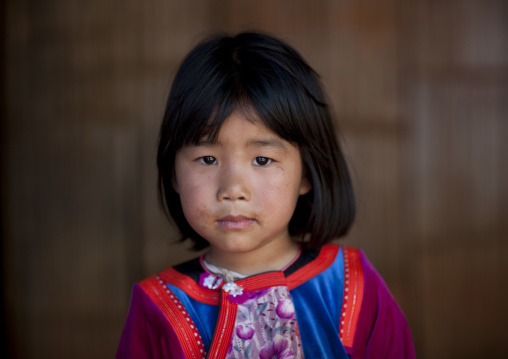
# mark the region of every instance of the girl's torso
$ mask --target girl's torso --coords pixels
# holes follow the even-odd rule
[[[363,295],[363,286],[358,284],[363,278],[358,249],[328,245],[317,251],[305,251],[284,271],[263,273],[238,280],[227,288],[217,277],[205,270],[198,258],[166,270],[140,283],[141,287],[157,304],[170,322],[182,351],[188,357],[196,357],[223,358],[347,358],[344,346],[351,346]]]

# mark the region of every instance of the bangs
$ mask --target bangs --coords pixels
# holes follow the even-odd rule
[[[182,139],[181,146],[192,145],[197,145],[205,138],[207,142],[216,143],[221,129],[223,125],[232,114],[236,111],[241,111],[245,119],[253,123],[259,120],[255,113],[256,111],[248,99],[239,99],[236,97],[233,97],[222,100],[210,109],[208,108],[190,115],[187,119],[188,123],[188,129],[184,130],[185,135]]]
[[[320,87],[315,85],[317,76],[297,54],[291,54],[290,60],[285,63],[280,61],[281,57],[266,51],[266,47],[243,47],[237,44],[242,39],[232,38],[221,38],[214,44],[206,43],[211,47],[207,53],[208,57],[196,56],[191,53],[175,78],[168,103],[166,118],[172,119],[173,130],[179,136],[173,136],[173,151],[179,150],[182,146],[196,144],[204,138],[215,142],[223,124],[235,110],[241,110],[247,119],[253,122],[260,119],[266,127],[288,142],[297,143],[306,142],[306,131],[305,124],[309,119],[303,117],[320,117],[320,108],[327,110]],[[252,116],[254,111],[257,116]]]

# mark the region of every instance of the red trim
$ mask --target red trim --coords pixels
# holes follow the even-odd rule
[[[231,340],[236,320],[237,304],[229,302],[228,293],[221,291],[221,304],[215,331],[211,344],[207,358],[220,359],[225,358],[227,354]]]
[[[157,275],[149,278],[139,283],[143,289],[160,309],[173,327],[184,352],[187,358],[201,358],[204,354],[204,349],[201,337],[181,303],[165,283],[171,284],[181,289],[192,298],[202,303],[214,305],[219,305],[219,313],[215,331],[207,358],[225,358],[228,351],[236,320],[237,304],[231,303],[226,292],[219,289],[214,290],[202,287],[191,278],[170,267]],[[269,272],[239,280],[234,282],[249,292],[275,286],[287,286],[290,291],[324,271],[333,263],[337,256],[340,247],[336,245],[325,245],[321,250],[318,257],[286,278],[283,271]],[[344,319],[341,323],[340,328],[341,333],[346,332],[342,337],[344,346],[352,346],[357,321],[363,295],[363,273],[359,259],[359,251],[354,249],[344,247],[345,275],[346,279],[343,302],[345,308]],[[347,292],[355,294],[347,296]]]
[[[235,283],[243,288],[249,292],[275,286],[284,286],[287,284],[287,280],[285,277],[283,272],[266,272],[268,273],[261,274],[246,278],[235,281]]]
[[[364,278],[363,269],[360,260],[360,253],[358,249],[347,247],[342,247],[344,260],[344,274],[345,278],[343,299],[341,311],[341,319],[339,331],[339,335],[344,346],[352,349],[359,315],[362,304],[364,289]]]
[[[333,245],[325,245],[321,250],[317,258],[292,274],[285,278],[282,271],[276,272],[270,272],[250,277],[236,281],[236,283],[248,291],[258,290],[277,285],[287,285],[290,291],[325,270],[333,263],[339,251],[339,246]],[[202,287],[191,278],[177,271],[173,268],[169,268],[159,273],[162,280],[181,289],[192,298],[202,303],[214,305],[219,305],[220,290],[214,290]]]
[[[334,261],[339,251],[339,246],[330,244],[324,246],[321,250],[317,258],[311,262],[290,275],[286,278],[289,291],[297,287],[327,269]]]
[[[159,273],[159,275],[164,281],[177,287],[181,289],[192,298],[204,304],[219,305],[220,290],[214,290],[202,287],[191,278],[179,272],[172,268],[169,268]]]
[[[202,339],[195,325],[183,306],[174,293],[165,285],[163,280],[157,276],[152,276],[138,283],[144,291],[152,300],[162,312],[169,322],[175,333],[181,346],[186,358],[204,358],[205,354],[205,350]]]

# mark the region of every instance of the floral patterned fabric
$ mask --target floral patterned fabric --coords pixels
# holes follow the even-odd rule
[[[340,338],[342,308],[346,308],[343,298],[347,300],[350,292],[344,286],[346,275],[342,248],[327,244],[319,251],[303,251],[299,260],[283,273],[291,291],[283,284],[256,285],[262,290],[242,289],[243,279],[232,283],[225,289],[224,279],[204,271],[198,258],[159,273],[167,288],[177,299],[177,309],[167,312],[170,301],[160,303],[155,299],[166,292],[157,286],[148,291],[145,284],[156,278],[151,277],[134,286],[130,311],[117,352],[117,359],[181,359],[193,357],[198,358],[202,352],[197,346],[202,343],[207,352],[212,345],[221,303],[213,300],[212,291],[217,295],[222,291],[228,293],[227,302],[236,303],[235,314],[228,322],[228,336],[222,347],[221,358],[302,358],[326,358],[361,359],[370,358],[414,358],[414,349],[409,328],[403,314],[382,279],[362,252],[358,251],[357,265],[362,268],[364,293],[355,329],[354,342],[345,347]],[[180,309],[191,325],[183,328],[180,321],[171,320]],[[185,354],[190,345],[193,355]],[[329,255],[333,262],[327,266]],[[299,327],[295,324],[298,315]]]
[[[287,287],[280,286],[248,293],[241,296],[244,301],[238,304],[235,328],[226,359],[249,359],[253,358],[268,359],[289,359],[304,358],[293,303]]]

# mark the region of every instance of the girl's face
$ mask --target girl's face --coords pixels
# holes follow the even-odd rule
[[[311,188],[309,181],[302,176],[302,162],[299,149],[267,128],[261,120],[249,121],[241,111],[237,110],[223,124],[216,142],[212,143],[205,138],[197,145],[185,146],[176,153],[174,188],[179,193],[184,215],[193,229],[210,243],[210,254],[227,255],[235,253],[264,253],[271,249],[282,248],[292,242],[288,232],[288,224],[293,214],[299,196],[308,192]]]

